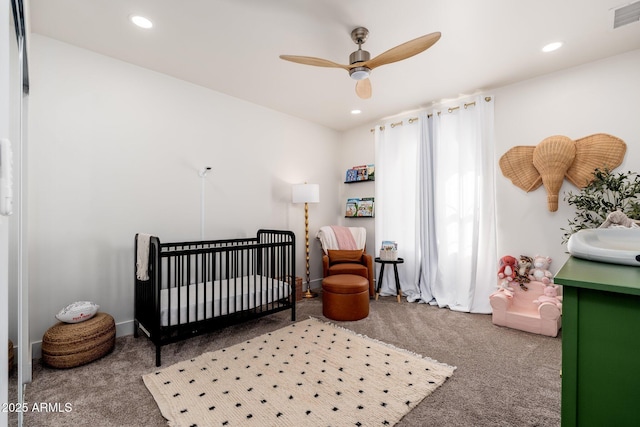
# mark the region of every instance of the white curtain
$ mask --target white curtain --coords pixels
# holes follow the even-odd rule
[[[409,117],[386,123],[375,128],[376,153],[375,170],[376,177],[375,186],[375,253],[379,251],[382,241],[388,240],[397,242],[399,251],[404,262],[398,269],[402,292],[410,301],[419,298],[419,236],[416,232],[416,225],[419,220],[419,213],[416,209],[418,182],[417,177],[418,165],[417,156],[419,145],[420,126],[416,123],[409,123]],[[392,266],[387,264],[380,288],[380,295],[396,295],[396,286]],[[378,278],[380,265],[376,264],[376,278]]]
[[[414,264],[400,267],[407,275],[402,285],[403,292],[407,289],[408,299],[433,304],[459,311],[490,313],[489,295],[495,290],[496,281],[495,204],[493,113],[493,102],[479,96],[471,99],[461,100],[453,107],[444,106],[428,115],[425,111],[418,115],[418,126],[410,127],[415,132],[402,134],[416,141],[417,151],[391,150],[399,144],[395,132],[376,130],[376,173],[381,173],[376,180],[376,204],[380,201],[382,212],[376,211],[376,242],[387,239],[389,223],[396,225],[401,224],[405,231],[403,235],[413,234],[416,238],[411,250],[399,246],[400,255],[412,257]],[[404,192],[405,184],[385,182],[388,175],[411,175],[405,168],[415,163],[415,189],[407,189],[412,196],[402,200],[402,205],[389,206],[386,202],[389,197],[400,197],[394,193]],[[408,156],[404,163],[398,160],[391,161],[396,156]],[[407,218],[407,211],[415,212],[415,216]],[[388,290],[389,283],[383,283],[383,289]],[[378,212],[384,213],[385,218],[378,218]],[[411,146],[403,138],[402,145]]]
[[[489,295],[495,290],[496,279],[495,206],[495,191],[493,141],[493,102],[487,102],[481,96],[460,103],[459,108],[450,111],[442,109],[440,114],[432,114],[430,122],[430,135],[432,152],[431,161],[420,166],[431,171],[433,182],[432,200],[426,200],[433,205],[433,216],[425,219],[433,222],[437,247],[437,261],[434,280],[420,285],[430,290],[433,303],[459,311],[490,313]]]
[[[419,216],[420,229],[419,233],[421,238],[419,290],[420,288],[420,302],[431,303],[436,302],[433,290],[433,284],[435,283],[438,263],[438,247],[436,237],[435,220],[435,195],[434,172],[431,166],[434,162],[434,148],[432,142],[432,114],[420,113],[421,128],[418,159],[419,197],[417,203],[416,210]]]

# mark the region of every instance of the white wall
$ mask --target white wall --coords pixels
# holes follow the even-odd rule
[[[320,184],[322,203],[310,205],[310,234],[312,239],[320,225],[336,222],[334,203],[339,190],[336,179],[339,136],[338,132],[176,79],[34,34],[31,40],[30,146],[29,199],[31,310],[31,338],[36,342],[55,321],[54,315],[67,304],[79,300],[94,300],[120,324],[119,333],[130,333],[133,314],[134,235],[138,232],[153,233],[163,241],[200,240],[200,169],[205,166],[213,167],[206,179],[206,238],[228,238],[254,235],[259,228],[292,229],[297,235],[297,276],[304,276],[304,206],[291,204],[291,184],[307,181]],[[311,245],[312,280],[319,280],[322,274],[317,245]]]
[[[512,147],[518,145],[536,145],[546,137],[560,134],[576,139],[596,133],[607,133],[623,139],[627,145],[626,156],[621,166],[614,171],[640,171],[640,50],[639,50],[495,90],[497,210],[498,214],[498,255],[542,254],[553,257],[551,271],[556,273],[568,257],[566,245],[562,245],[562,228],[567,228],[569,219],[575,217],[575,210],[562,199],[567,191],[575,193],[580,190],[566,180],[560,191],[558,212],[549,212],[547,208],[546,191],[542,186],[529,194],[519,189],[503,176],[497,164],[499,157]]]
[[[373,219],[344,219],[344,204],[347,197],[374,195],[374,183],[343,185],[345,169],[357,164],[374,163],[373,123],[339,134],[328,129],[203,88],[34,34],[31,47],[30,143],[29,151],[30,217],[31,337],[36,341],[55,320],[53,316],[65,304],[82,299],[94,300],[128,328],[133,315],[133,238],[136,231],[155,233],[165,241],[200,238],[200,179],[196,172],[205,165],[214,167],[207,179],[207,238],[250,236],[260,227],[294,229],[298,239],[297,276],[304,276],[304,241],[303,206],[290,205],[290,184],[306,181],[321,184],[321,203],[310,205],[312,281],[321,278],[320,249],[314,237],[319,226],[333,223],[364,225],[368,230],[368,252],[375,253]],[[627,156],[620,170],[640,170],[640,122],[638,118],[640,93],[640,50],[491,91],[495,96],[498,241],[498,254],[543,254],[553,256],[552,271],[557,271],[567,257],[560,232],[573,213],[562,199],[557,213],[547,212],[544,188],[526,194],[501,175],[497,161],[513,145],[534,145],[547,136],[560,133],[576,139],[597,132],[611,133],[628,142]],[[565,181],[562,192],[575,188]]]
[[[337,178],[340,190],[337,201],[337,212],[340,218],[337,224],[353,227],[363,227],[367,228],[366,251],[374,257],[378,255],[378,250],[375,246],[375,235],[374,218],[345,218],[346,199],[354,197],[375,197],[375,181],[369,181],[344,184],[347,169],[358,165],[375,164],[375,142],[374,135],[371,131],[372,126],[361,126],[342,133],[341,153],[337,162],[339,169]]]
[[[502,175],[497,162],[507,150],[516,145],[535,145],[546,137],[561,134],[576,139],[595,133],[608,133],[623,139],[628,144],[624,162],[616,171],[640,171],[640,51],[635,51],[582,66],[496,89],[490,92],[495,96],[496,180],[498,223],[498,255],[547,255],[552,257],[551,271],[555,273],[567,259],[566,245],[562,245],[562,228],[566,228],[568,219],[573,218],[573,210],[562,200],[565,191],[580,191],[566,180],[562,186],[558,211],[553,213],[547,210],[546,193],[543,187],[529,193],[523,192]],[[374,158],[374,144],[370,128],[375,127],[373,123],[343,133],[341,164],[342,168]],[[345,198],[357,192],[352,184],[340,195]],[[368,234],[373,237],[373,223]]]

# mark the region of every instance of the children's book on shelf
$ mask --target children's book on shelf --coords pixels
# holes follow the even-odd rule
[[[346,173],[346,177],[345,181],[348,182],[353,182],[357,181],[357,170],[353,169],[348,169]]]
[[[368,180],[375,180],[375,173],[374,175],[375,169],[374,164],[370,164],[368,165],[367,166],[367,170]]]
[[[374,217],[374,197],[369,198],[364,198],[360,199],[360,202],[358,206],[358,211],[357,216],[362,217]]]
[[[346,171],[346,175],[345,182],[354,182],[363,181],[374,180],[374,171],[375,169],[373,164],[368,165],[364,165],[354,166]]]
[[[351,198],[347,199],[345,215],[347,217],[374,217],[374,200],[373,196],[368,198]]]
[[[346,207],[346,211],[345,216],[348,217],[353,217],[357,216],[357,211],[358,207],[357,205],[358,199],[354,198],[351,198],[347,200]]]

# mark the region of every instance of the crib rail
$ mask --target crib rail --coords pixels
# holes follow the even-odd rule
[[[295,236],[291,231],[269,230],[259,230],[255,238],[246,238],[189,242],[163,243],[156,237],[151,237],[149,260],[149,280],[145,282],[136,279],[135,327],[141,326],[157,344],[157,365],[160,363],[160,345],[175,341],[249,318],[254,318],[284,310],[291,309],[291,318],[295,321]]]

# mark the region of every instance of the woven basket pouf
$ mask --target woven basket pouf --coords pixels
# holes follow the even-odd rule
[[[96,360],[112,351],[115,345],[115,323],[113,317],[106,313],[98,313],[89,320],[74,324],[59,322],[45,332],[42,342],[42,359],[45,364],[54,368],[70,368],[80,366]]]
[[[11,340],[9,340],[8,343],[8,370],[10,373],[12,369],[14,364],[14,351],[13,344]]]

